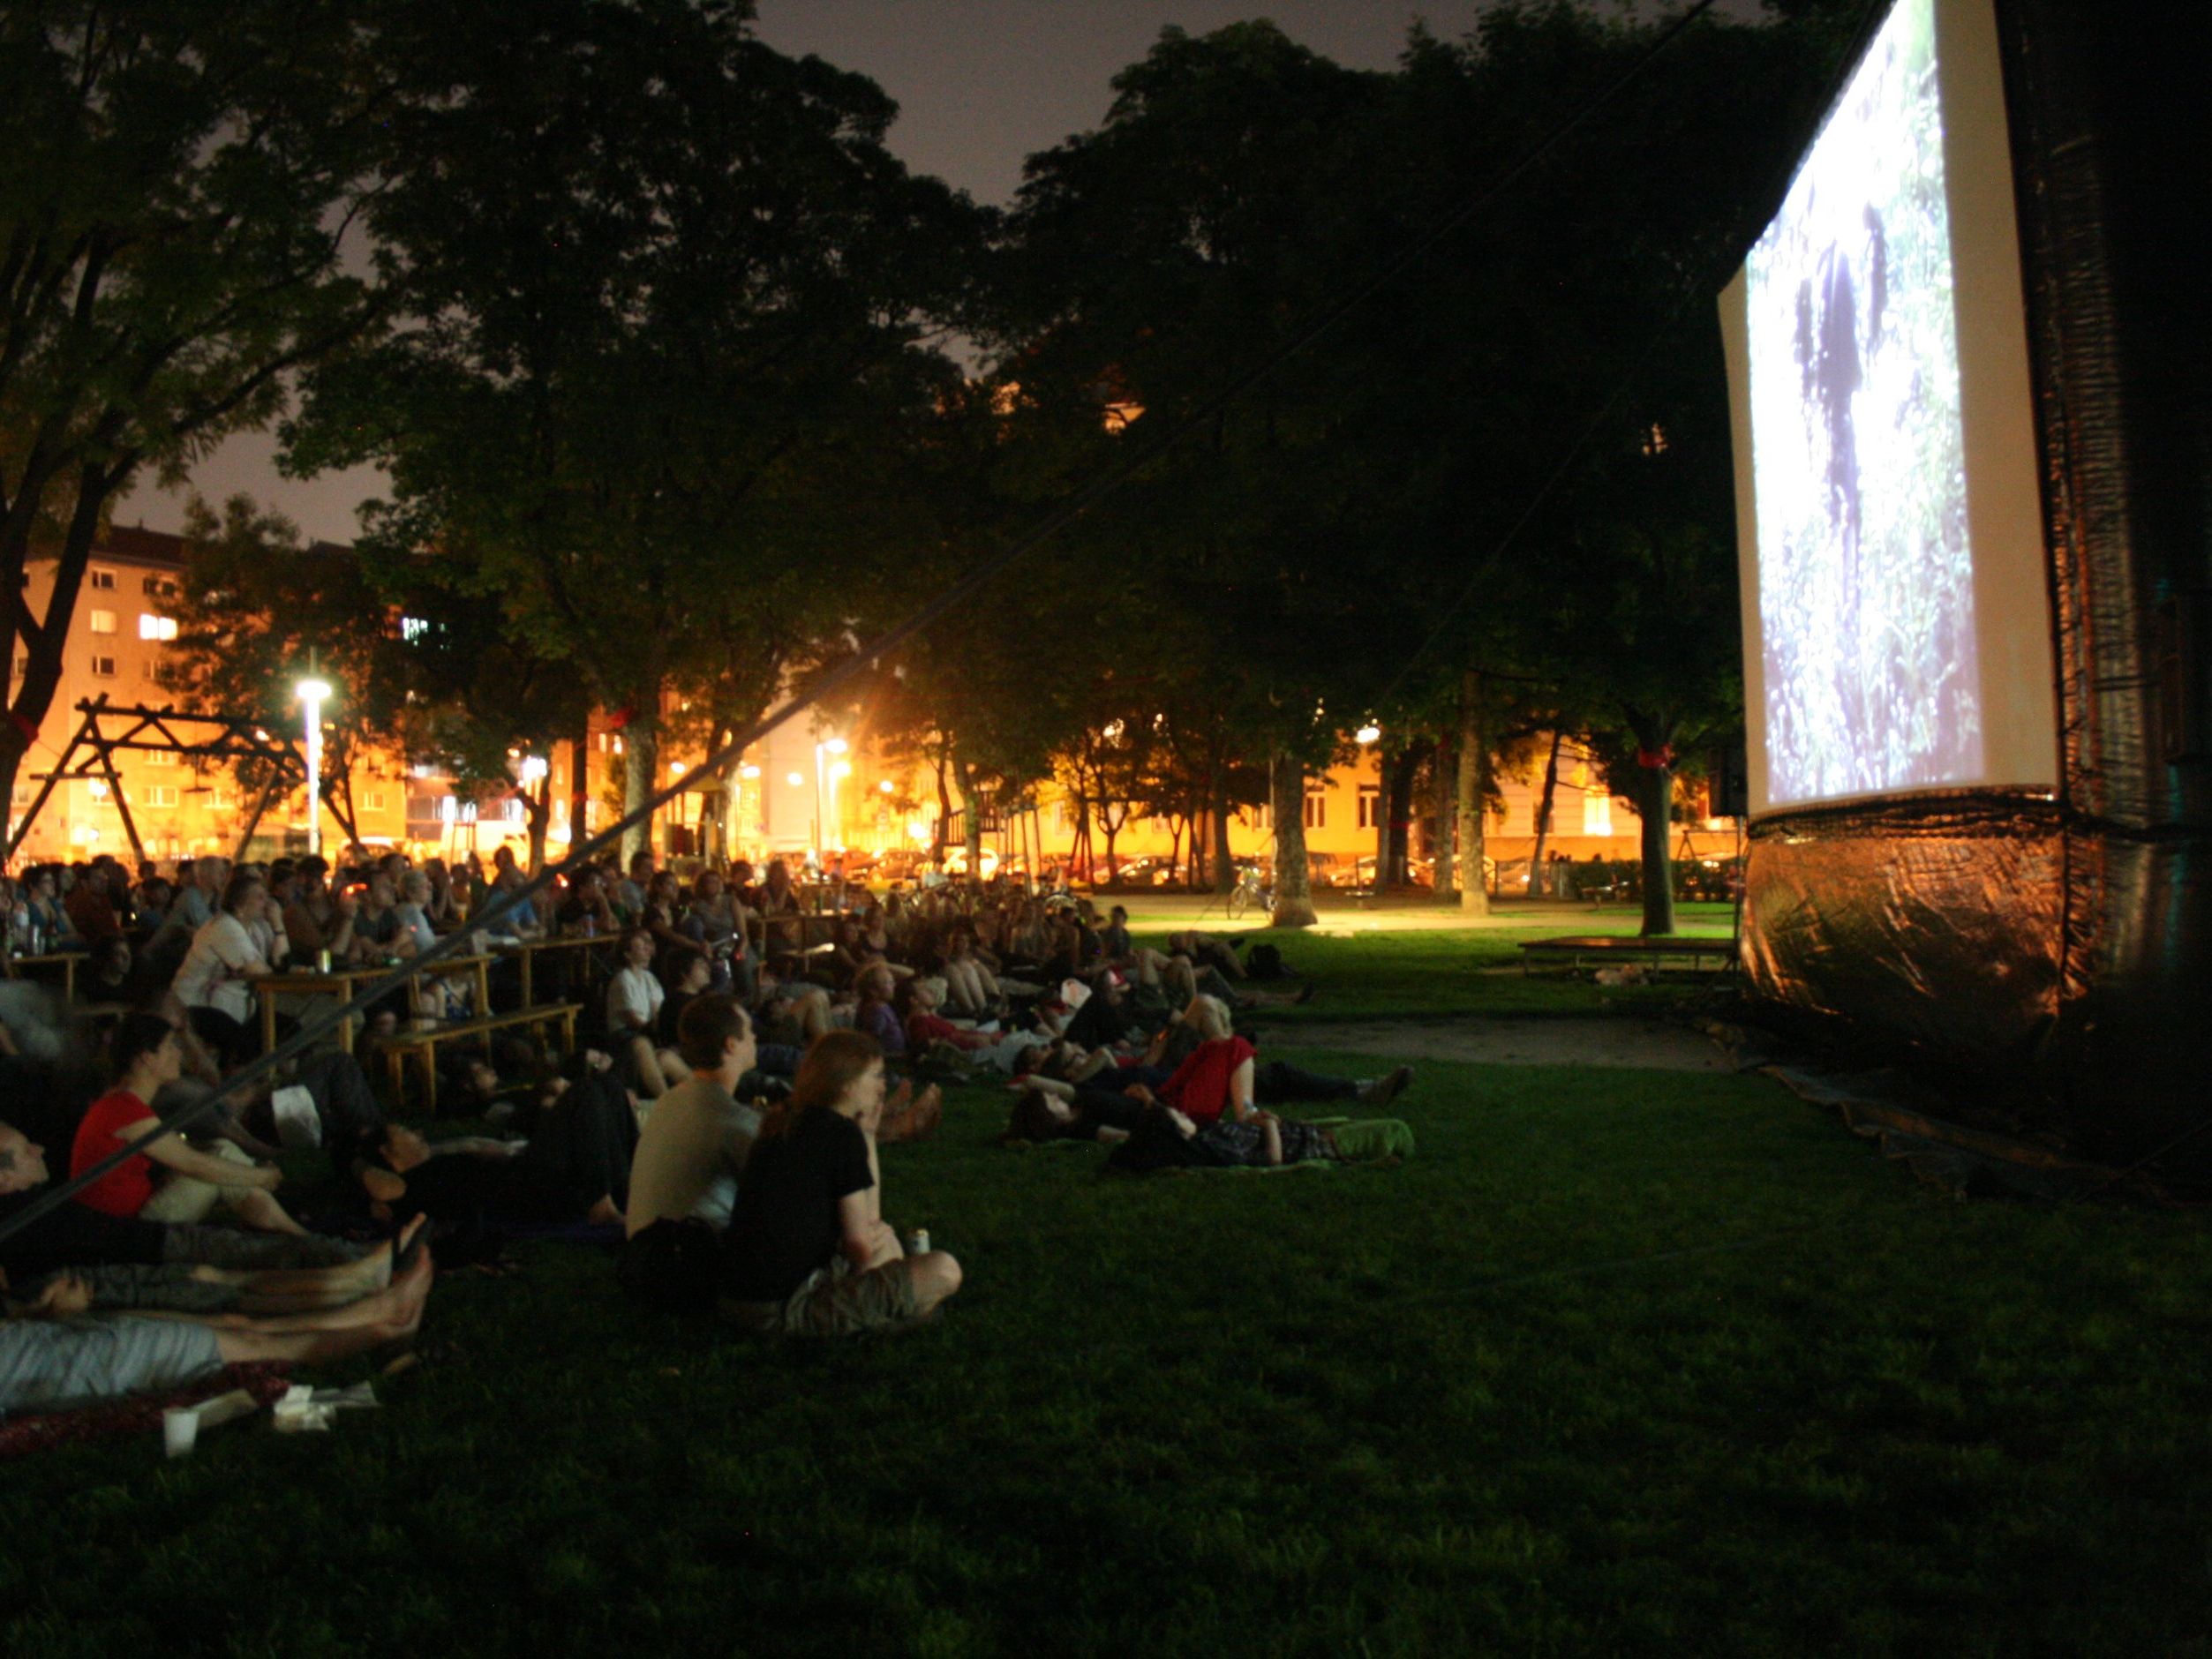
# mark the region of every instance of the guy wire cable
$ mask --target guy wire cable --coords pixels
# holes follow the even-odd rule
[[[1717,0],[1696,0],[1622,73],[1585,101],[1491,182],[1420,235],[1388,265],[1344,297],[1324,307],[1304,327],[1155,437],[1141,442],[999,552],[987,557],[949,588],[847,657],[702,761],[695,771],[717,771],[818,701],[860,677],[875,662],[923,631],[1065,529],[1164,454],[1208,424],[1219,413],[1425,258],[1433,248],[1503,194],[1576,130],[1634,83]],[[637,808],[577,845],[486,910],[481,920],[446,936],[358,990],[350,1000],[307,1020],[291,1036],[222,1079],[212,1091],[162,1121],[162,1133],[179,1132],[340,1029],[342,1023],[405,986],[425,965],[460,953],[471,934],[495,926],[553,883],[586,863],[684,793],[688,783],[679,778],[648,797]],[[49,1189],[0,1222],[0,1242],[29,1227],[141,1152],[137,1144],[123,1147]],[[1140,439],[1146,421],[1141,416],[1127,431]]]

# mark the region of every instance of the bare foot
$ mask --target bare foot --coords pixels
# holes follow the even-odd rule
[[[406,1183],[401,1176],[390,1171],[374,1167],[363,1169],[361,1177],[364,1188],[372,1201],[380,1204],[389,1204],[397,1201],[406,1192]]]

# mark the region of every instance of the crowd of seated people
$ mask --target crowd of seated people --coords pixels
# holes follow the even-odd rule
[[[960,1286],[960,1265],[946,1252],[907,1249],[885,1218],[880,1147],[929,1134],[942,1114],[931,1066],[1003,1077],[1017,1092],[1010,1138],[1114,1140],[1159,1163],[1273,1165],[1360,1156],[1366,1141],[1269,1111],[1295,1101],[1388,1103],[1411,1075],[1328,1078],[1260,1057],[1231,1024],[1237,1010],[1290,996],[1253,983],[1234,942],[1184,931],[1155,950],[1132,940],[1125,911],[996,882],[878,896],[855,882],[800,887],[784,861],[681,876],[650,855],[577,869],[521,905],[508,902],[528,879],[510,853],[455,866],[355,850],[337,868],[318,857],[250,865],[199,857],[131,877],[112,858],[0,883],[0,920],[16,953],[80,952],[79,1002],[104,1017],[102,1056],[49,1005],[0,993],[0,1062],[12,1104],[0,1130],[0,1217],[45,1188],[44,1145],[68,1146],[72,1174],[124,1152],[120,1166],[0,1250],[11,1317],[0,1331],[0,1405],[17,1406],[171,1380],[241,1356],[319,1358],[413,1331],[428,1287],[427,1242],[491,1228],[605,1228],[650,1280],[675,1232],[708,1266],[702,1297],[743,1327],[811,1334],[884,1327],[926,1317]],[[180,1137],[163,1120],[260,1052],[254,980],[290,965],[372,966],[405,963],[458,928],[500,940],[595,940],[540,969],[540,987],[584,1005],[583,1042],[560,1066],[540,1047],[457,1060],[467,1100],[502,1132],[433,1141],[383,1116],[353,1060],[271,1079]],[[336,1213],[298,1213],[278,1197],[273,1088],[307,1089],[344,1199]],[[140,1331],[156,1311],[190,1328]]]

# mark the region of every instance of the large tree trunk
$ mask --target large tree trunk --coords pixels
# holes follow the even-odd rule
[[[1211,771],[1209,803],[1211,843],[1213,861],[1213,884],[1215,890],[1224,894],[1234,890],[1238,877],[1231,844],[1230,824],[1230,814],[1225,768],[1217,762]]]
[[[589,715],[581,716],[576,732],[568,739],[571,776],[569,788],[569,849],[573,851],[583,845],[588,834],[588,806],[591,791],[591,781]]]
[[[1670,936],[1675,928],[1671,866],[1671,814],[1674,776],[1667,730],[1659,723],[1637,721],[1634,726],[1640,748],[1636,804],[1640,815],[1641,873],[1643,890],[1643,935]]]
[[[1537,812],[1528,890],[1531,897],[1542,896],[1546,890],[1544,861],[1551,817],[1554,804],[1561,736],[1556,729],[1553,733]]]
[[[1435,828],[1432,846],[1434,863],[1433,892],[1439,899],[1456,890],[1456,784],[1450,745],[1446,740],[1438,740],[1432,761],[1432,780]]]
[[[931,862],[942,869],[945,853],[948,828],[952,813],[948,780],[950,760],[949,747],[940,746],[933,755],[936,790],[939,809],[933,829],[931,849]]]
[[[1413,786],[1421,758],[1418,750],[1410,747],[1401,752],[1386,773],[1382,794],[1388,835],[1386,842],[1387,870],[1378,863],[1378,888],[1403,889],[1409,882],[1410,845]]]
[[[961,770],[964,813],[963,822],[967,866],[971,882],[982,880],[982,804],[973,769],[963,764]]]
[[[551,819],[552,784],[549,774],[541,783],[538,792],[534,796],[525,785],[522,792],[528,836],[528,874],[534,875],[543,867],[548,831]]]
[[[658,692],[657,687],[638,697],[632,717],[624,730],[624,816],[636,813],[651,796],[656,789],[658,751]],[[621,839],[621,857],[625,872],[636,852],[654,850],[652,820],[648,818],[626,829]]]
[[[1118,834],[1125,824],[1128,815],[1128,807],[1124,803],[1119,815],[1116,816],[1110,806],[1102,799],[1096,808],[1096,822],[1105,838],[1106,880],[1110,884],[1118,880],[1118,867],[1116,845]]]
[[[1304,824],[1305,775],[1300,765],[1279,756],[1271,771],[1271,810],[1274,822],[1276,904],[1271,925],[1281,928],[1314,926],[1318,919],[1313,900]]]
[[[1460,732],[1458,744],[1457,812],[1461,908],[1467,914],[1486,916],[1491,912],[1485,875],[1485,827],[1481,786],[1482,772],[1486,757],[1486,740],[1482,716],[1480,679],[1471,669],[1463,677]]]

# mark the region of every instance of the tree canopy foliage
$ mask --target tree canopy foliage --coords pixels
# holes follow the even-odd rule
[[[214,8],[53,2],[0,22],[0,557],[56,549],[63,580],[44,618],[15,604],[7,627],[32,649],[11,708],[35,725],[102,508],[139,468],[180,472],[221,433],[279,416],[296,470],[375,462],[392,479],[334,593],[379,632],[403,608],[438,625],[360,666],[401,695],[360,712],[472,778],[580,728],[583,703],[628,712],[627,800],[652,791],[665,698],[710,742],[747,724],[793,676],[838,658],[1161,432],[1191,429],[1023,567],[875,669],[855,712],[939,766],[947,795],[1012,805],[1056,774],[1106,844],[1132,807],[1170,819],[1225,883],[1228,814],[1273,801],[1289,915],[1298,915],[1304,781],[1366,719],[1383,724],[1394,822],[1419,775],[1457,814],[1472,872],[1492,755],[1564,727],[1611,762],[1665,843],[1674,758],[1739,717],[1728,422],[1712,301],[1774,198],[1851,39],[1851,5],[1801,0],[1764,27],[1700,21],[1647,65],[1659,28],[1552,0],[1501,4],[1463,41],[1414,30],[1394,71],[1348,71],[1256,20],[1196,36],[1173,28],[1117,77],[1102,124],[1032,157],[1012,209],[998,216],[899,163],[885,144],[896,108],[864,77],[771,50],[730,0],[552,0],[499,14],[408,0]],[[199,527],[216,579],[195,585],[194,664],[205,692],[260,705],[239,679],[323,631],[315,603],[229,662],[218,658],[249,547],[296,573],[315,559],[243,505]],[[0,731],[0,771],[21,754],[16,729]]]

